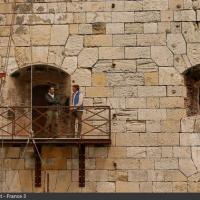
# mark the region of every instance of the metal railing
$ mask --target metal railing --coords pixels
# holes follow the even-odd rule
[[[85,106],[80,110],[76,110],[72,107],[60,106],[36,106],[30,107],[16,106],[14,107],[0,107],[0,138],[5,139],[28,138],[32,137],[37,139],[44,138],[50,139],[51,138],[60,138],[95,139],[111,139],[111,112],[110,107],[106,106]]]

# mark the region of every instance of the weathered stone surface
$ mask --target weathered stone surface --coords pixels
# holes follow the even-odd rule
[[[148,72],[144,74],[145,81],[145,85],[158,85],[158,73],[156,72]]]
[[[147,171],[143,170],[130,170],[128,173],[128,180],[131,181],[136,181],[138,182],[143,181],[147,181],[148,177],[148,175]]]
[[[78,57],[78,66],[84,68],[88,68],[92,67],[97,61],[98,59],[98,49],[96,48],[84,48],[80,53]]]
[[[122,181],[118,182],[120,181],[116,182],[116,192],[139,192],[139,183],[131,182],[120,182]]]
[[[97,182],[97,186],[96,191],[99,192],[115,192],[115,183],[111,182]]]
[[[51,26],[49,25],[39,25],[35,26],[32,26],[30,30],[31,30],[31,41],[32,45],[48,45],[50,41],[50,36],[51,36],[50,32],[51,30]],[[42,35],[41,33],[42,31]]]
[[[146,108],[146,99],[144,98],[126,98],[126,108]]]
[[[82,50],[83,46],[83,37],[81,36],[70,36],[67,41],[67,42],[65,46],[65,54],[69,56],[76,55],[78,55],[81,50]]]
[[[180,171],[182,171],[184,175],[188,177],[188,176],[192,176],[191,175],[196,173],[197,171],[197,170],[192,159],[188,158],[186,159],[179,159],[179,167]]]
[[[48,55],[48,47],[44,46],[36,46],[32,47],[32,62],[35,63],[47,63]]]
[[[137,97],[137,93],[138,91],[136,86],[124,87],[126,86],[121,86],[117,87],[114,87],[114,97],[125,97],[123,96],[132,97]]]
[[[141,121],[127,121],[126,128],[127,126],[127,132],[145,132],[146,131],[145,126],[145,122]]]
[[[172,183],[170,182],[154,182],[153,185],[153,192],[160,192],[158,193],[162,192],[166,192],[164,193],[168,192],[172,192]]]
[[[112,36],[110,35],[87,35],[89,36],[85,36],[84,39],[84,46],[88,47],[103,46],[111,46],[112,44]]]
[[[163,158],[159,160],[156,160],[155,163],[155,169],[178,169],[178,159],[174,158]]]
[[[141,120],[165,120],[166,118],[166,110],[164,109],[139,109],[138,112],[138,119]]]
[[[166,38],[165,34],[140,34],[138,35],[137,36],[137,45],[140,46],[154,46],[165,45],[166,43]]]
[[[91,76],[91,71],[88,69],[76,69],[76,71],[72,74],[71,79],[73,82],[73,79],[75,84],[79,84],[80,86],[91,86],[92,79]],[[90,91],[89,87],[87,87],[86,91],[88,92],[88,90]],[[90,96],[89,94],[88,97]]]
[[[26,26],[22,26],[23,25],[19,26],[14,26],[13,31],[13,39],[15,46],[29,46],[30,44],[30,27]],[[34,37],[36,36],[32,35],[33,38],[36,38]],[[43,36],[43,35],[41,36],[42,38]],[[45,35],[46,33],[43,34]],[[38,34],[37,35],[39,38]]]
[[[86,95],[89,97],[111,97],[112,95],[112,90],[108,87],[87,87],[86,90]]]
[[[138,96],[141,97],[146,97],[161,96],[166,96],[166,87],[164,86],[139,86],[138,89]]]
[[[112,12],[112,22],[134,22],[134,12]]]
[[[196,21],[196,17],[195,12],[194,10],[183,10],[179,11],[175,11],[174,14],[174,21]]]
[[[152,59],[156,62],[157,65],[162,66],[172,66],[173,64],[173,55],[172,53],[167,47],[163,46],[152,46],[151,49],[151,55]]]
[[[125,23],[125,33],[128,34],[145,33],[144,32],[144,27],[142,23]]]
[[[163,67],[159,69],[159,84],[162,85],[183,85],[184,83],[183,77],[174,69],[176,68],[170,67]]]
[[[129,86],[140,85],[144,85],[144,78],[142,73],[112,73],[114,74],[109,73],[107,74],[108,80],[108,85],[111,86],[126,86],[131,85]]]
[[[190,147],[173,147],[173,155],[174,157],[185,158],[190,158],[191,156],[191,152]]]
[[[124,48],[122,47],[100,47],[99,50],[99,59],[123,59],[124,57]]]
[[[106,26],[106,34],[123,34],[124,32],[124,24],[122,23],[115,23],[111,24],[113,23],[108,23]]]
[[[168,0],[163,0],[162,2],[159,0],[151,0],[153,1],[144,0],[143,5],[144,5],[143,8],[145,10],[167,10],[168,8]]]
[[[63,70],[67,72],[67,73],[71,75],[77,68],[77,57],[65,57],[64,62],[63,60],[62,66],[61,66]]]
[[[186,43],[182,35],[183,34],[168,34],[167,37],[167,45],[170,50],[175,54],[185,54],[186,52]]]
[[[114,35],[113,38],[113,46],[136,46],[136,36],[134,35]]]
[[[198,43],[191,44],[193,43],[190,44],[190,42],[187,47],[187,54],[190,61],[192,65],[195,65],[199,63],[200,61],[200,56],[199,58],[200,52],[199,48],[200,46]]]
[[[142,12],[135,12],[135,22],[155,22],[160,21],[161,15],[160,17],[160,12],[158,11],[144,11]]]
[[[107,84],[107,74],[102,72],[95,72],[97,73],[92,73],[92,86],[106,86]]]
[[[125,58],[129,59],[144,58],[150,58],[150,48],[148,47],[126,47],[125,50]]]

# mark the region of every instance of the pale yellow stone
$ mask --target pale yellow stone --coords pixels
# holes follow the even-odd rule
[[[156,160],[155,163],[155,169],[178,169],[178,159],[176,158],[163,158],[159,160]]]
[[[166,11],[161,11],[161,21],[168,22],[169,21],[173,21],[173,11],[165,10]]]
[[[153,190],[153,186],[151,182],[141,182],[140,185],[140,192],[146,192],[151,193]]]
[[[144,5],[143,9],[144,7],[144,10],[167,10],[168,8],[168,0],[162,0],[162,2],[159,0],[155,0],[147,1],[149,0],[144,0],[143,5]]]
[[[69,34],[78,34],[80,30],[79,29],[78,24],[70,24],[69,27]]]
[[[146,99],[144,98],[126,98],[126,108],[146,108]]]
[[[165,120],[166,118],[166,110],[164,109],[139,109],[138,112],[138,119],[141,120]]]
[[[178,10],[183,9],[183,5],[184,1],[182,0],[169,0],[169,6],[170,10]]]
[[[173,157],[173,152],[172,147],[162,147],[162,157],[167,157],[165,158],[169,157],[167,158],[172,157]]]
[[[172,183],[170,182],[154,182],[153,185],[153,192],[172,192]]]
[[[89,97],[111,97],[112,93],[112,90],[108,87],[87,87],[86,90],[86,95]]]
[[[124,133],[120,133],[116,135],[116,142],[117,146],[135,146],[133,145],[138,146],[140,144],[139,139],[139,134],[137,133],[131,133],[127,134],[129,133],[123,134]]]
[[[194,164],[193,160],[189,158],[185,158],[183,159],[179,159],[179,168],[182,173],[186,176],[188,177],[197,172],[196,166]]]
[[[44,46],[36,46],[32,47],[32,62],[35,63],[47,63],[48,55],[48,47]]]
[[[180,131],[180,121],[176,120],[164,120],[166,121],[161,121],[161,131],[164,132],[174,133],[174,132],[176,133]]]
[[[158,140],[157,133],[140,133],[140,146],[157,146],[158,144]]]
[[[97,62],[98,58],[98,49],[96,48],[84,48],[80,53],[78,57],[78,66],[84,68],[88,68],[93,67],[93,65]]]
[[[197,182],[189,182],[188,187],[188,192],[194,192],[192,193],[196,192],[200,192],[200,183],[199,182],[195,183]]]
[[[174,21],[195,21],[196,19],[195,11],[193,10],[182,10],[178,11],[175,11],[174,14]]]
[[[166,43],[166,38],[165,34],[140,34],[138,35],[137,36],[137,45],[140,46],[158,46],[165,45]],[[151,50],[154,51],[154,49]]]
[[[166,146],[171,145],[169,146],[174,146],[179,145],[179,133],[162,133],[158,134],[158,143],[161,145]]]
[[[131,181],[137,181],[135,182],[140,181],[138,182],[142,181],[145,182],[143,181],[147,181],[148,177],[148,174],[146,170],[129,170],[128,175],[128,180]]]
[[[30,32],[31,36],[31,41],[32,45],[48,45],[50,41],[51,33],[50,35],[51,30],[51,26],[47,25],[39,25],[35,26],[31,26],[31,34]]]
[[[142,58],[150,58],[150,48],[148,47],[126,47],[125,50],[125,58],[131,59]]]
[[[112,12],[112,22],[134,22],[134,12]]]
[[[147,100],[147,108],[153,108],[151,109],[155,108],[159,108],[160,106],[159,98],[157,97],[148,97]]]
[[[166,96],[166,87],[164,86],[138,86],[138,96],[141,97],[153,97]]]
[[[107,84],[107,75],[106,74],[102,72],[97,72],[99,73],[93,73],[92,76],[92,86],[106,86]]]
[[[145,73],[144,75],[145,81],[145,85],[158,85],[158,73],[156,72],[148,72],[150,73]]]
[[[133,182],[123,182],[119,181],[117,182],[116,183],[116,192],[139,192],[139,183]]]
[[[123,59],[124,57],[124,48],[122,47],[99,47],[99,59]]]
[[[85,36],[84,39],[84,46],[88,47],[103,46],[112,46],[112,36],[110,35],[87,35],[89,36]]]
[[[186,115],[186,110],[184,109],[178,109],[174,108],[176,109],[167,109],[167,119],[170,120],[178,120],[185,117]]]
[[[190,147],[173,147],[173,155],[174,157],[185,158],[190,158],[191,156],[191,152]]]
[[[126,153],[127,155],[126,151],[126,147],[110,147],[108,150],[108,157],[111,158],[122,158],[126,157]]]
[[[97,186],[96,191],[99,192],[105,192],[103,193],[108,192],[115,192],[115,183],[113,182],[97,182]]]
[[[163,108],[184,108],[185,104],[184,106],[184,98],[178,97],[161,97],[160,100],[160,107]]]
[[[154,169],[154,160],[152,159],[141,159],[140,162],[140,169],[144,169],[149,170]]]

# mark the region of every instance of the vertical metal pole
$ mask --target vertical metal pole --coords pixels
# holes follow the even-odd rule
[[[34,146],[35,158],[35,187],[41,187],[41,161],[37,151],[35,147]],[[38,150],[41,155],[41,147],[42,146],[38,145]]]
[[[85,187],[85,144],[79,144],[79,187]]]

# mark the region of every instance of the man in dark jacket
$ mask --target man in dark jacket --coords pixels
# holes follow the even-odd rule
[[[55,91],[54,87],[51,86],[49,89],[48,93],[45,96],[46,101],[48,106],[47,114],[47,118],[46,122],[45,127],[50,137],[51,132],[54,135],[60,134],[58,132],[58,110],[57,106],[59,103],[58,99],[55,95]]]

